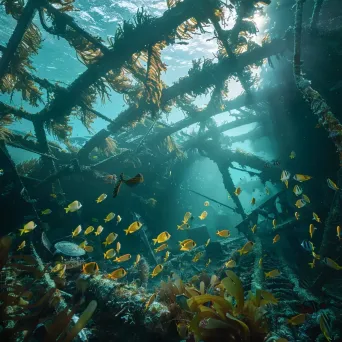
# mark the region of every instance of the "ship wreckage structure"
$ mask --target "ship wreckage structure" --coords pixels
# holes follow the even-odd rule
[[[252,234],[251,227],[260,214],[269,223],[267,207],[282,193],[270,197],[250,213],[246,212],[234,192],[236,188],[230,173],[234,168],[259,178],[263,182],[279,180],[283,166],[231,147],[234,143],[248,139],[252,141],[271,135],[278,142],[280,158],[289,155],[287,136],[283,134],[285,117],[293,121],[293,134],[300,137],[306,129],[314,132],[300,143],[309,156],[321,155],[331,177],[342,187],[342,172],[336,174],[342,163],[342,125],[336,112],[340,109],[340,87],[335,91],[326,91],[341,80],[341,66],[336,70],[342,49],[342,11],[333,11],[338,4],[335,0],[283,1],[267,15],[275,22],[281,20],[285,12],[289,24],[275,26],[258,45],[253,39],[257,29],[251,18],[265,9],[272,1],[240,0],[167,0],[167,9],[161,17],[154,17],[141,8],[132,19],[121,24],[107,41],[93,35],[76,23],[72,13],[78,9],[73,0],[2,0],[5,12],[17,22],[8,43],[0,47],[0,89],[4,99],[0,103],[0,167],[4,172],[0,181],[11,186],[1,188],[1,217],[6,217],[5,234],[23,223],[16,213],[19,207],[35,216],[39,228],[29,241],[31,254],[21,258],[11,252],[11,234],[2,238],[0,251],[1,285],[1,341],[23,336],[23,340],[70,341],[76,337],[82,339],[82,332],[89,322],[97,327],[96,338],[114,341],[179,341],[174,322],[186,322],[198,341],[276,341],[282,337],[290,341],[325,341],[327,329],[331,338],[337,336],[342,317],[338,315],[342,284],[339,272],[318,266],[312,273],[298,265],[295,259],[301,256],[291,250],[296,220],[294,216],[279,220],[277,230],[288,247],[274,248],[264,242],[270,233]],[[35,198],[53,194],[61,204],[66,204],[66,181],[73,180],[74,186],[81,188],[86,184],[99,187],[115,173],[133,174],[140,172],[160,185],[154,192],[163,192],[172,172],[173,184],[179,184],[186,169],[199,158],[210,158],[220,170],[224,187],[231,196],[231,214],[239,217],[239,237],[200,247],[195,251],[206,250],[212,261],[207,274],[203,271],[191,284],[172,278],[160,285],[152,309],[145,311],[144,306],[154,289],[147,287],[149,267],[154,268],[153,259],[139,263],[140,286],[95,277],[75,285],[91,299],[84,304],[75,304],[75,300],[62,285],[63,279],[53,280],[39,254],[40,235],[47,229],[38,212]],[[86,68],[68,85],[38,77],[32,62],[42,43],[42,33],[67,41]],[[209,33],[219,49],[212,59],[195,60],[187,75],[170,86],[160,79],[168,67],[163,61],[163,50],[173,45],[188,44],[196,36]],[[321,245],[316,246],[317,254],[328,255],[336,261],[342,247],[336,236],[336,225],[341,224],[341,191],[329,197],[322,229]],[[202,288],[200,294],[207,298],[201,303],[193,293],[201,282],[210,289],[210,267],[221,266],[232,257],[238,265],[229,279],[235,279],[242,293],[229,293],[235,300],[229,301]],[[94,108],[97,101],[108,102],[113,92],[122,94],[127,106],[115,117],[104,115]],[[107,127],[86,138],[71,138],[75,117],[90,131],[94,119],[106,120]],[[320,307],[298,328],[288,324],[286,319],[298,314],[298,308],[312,301]],[[32,152],[40,157],[15,165],[8,147]],[[267,63],[267,72],[276,74],[259,86],[253,70]],[[170,271],[177,270],[186,258],[193,259],[193,251],[186,256],[175,255],[167,262]],[[163,120],[175,106],[180,109],[186,118],[168,125]],[[244,93],[228,100],[229,83],[232,79],[241,84]],[[35,298],[20,281],[23,274],[32,279],[31,290],[40,284],[40,296]],[[224,132],[254,123],[256,127],[246,135],[230,136]],[[241,257],[235,251],[249,240],[255,242],[254,252]],[[33,124],[33,133],[10,130],[13,122],[24,124],[27,120]],[[19,97],[32,108],[43,108],[37,112],[12,105],[11,96]],[[191,298],[186,311],[181,311],[175,298],[184,294]],[[218,126],[213,118],[222,112],[236,119]],[[283,270],[280,277],[266,280],[263,272],[276,268]],[[194,101],[202,95],[211,96],[206,106],[199,107]],[[184,129],[196,123],[200,127],[197,133],[184,133]],[[219,280],[225,277],[224,269],[212,268]],[[77,323],[73,323],[74,313],[83,311]],[[67,270],[81,269],[70,261]],[[193,276],[202,271],[191,265]],[[125,336],[134,322],[136,331]],[[321,176],[315,165],[309,172]],[[313,146],[321,146],[321,151],[310,152]],[[215,310],[201,304],[213,302]],[[226,25],[229,16],[233,18],[234,25]],[[43,320],[50,320],[43,328],[38,326]],[[103,306],[105,310],[96,311],[96,306]]]

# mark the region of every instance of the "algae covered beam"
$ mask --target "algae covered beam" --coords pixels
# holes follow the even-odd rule
[[[37,10],[37,0],[28,0],[28,1],[20,17],[17,22],[17,24],[11,37],[10,38],[5,51],[4,50],[3,55],[0,60],[0,79],[7,73],[10,63],[14,56],[16,52],[18,47],[21,42],[26,31],[28,27],[31,23],[34,17]]]
[[[8,105],[2,102],[0,102],[0,117],[11,114],[17,117],[31,121],[33,121],[35,116],[35,115],[28,112],[22,109],[18,109]]]

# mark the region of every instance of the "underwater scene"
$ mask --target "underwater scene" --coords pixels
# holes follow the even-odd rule
[[[17,342],[275,342],[342,341],[342,0],[0,0],[0,342]]]

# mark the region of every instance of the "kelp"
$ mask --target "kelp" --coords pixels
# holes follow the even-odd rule
[[[14,122],[13,117],[13,116],[9,114],[1,117],[0,118],[0,141],[2,141],[6,142],[10,141],[12,134],[9,129],[8,129],[4,126],[12,124]]]
[[[238,314],[242,311],[244,304],[244,293],[242,284],[241,280],[237,277],[235,273],[229,270],[227,272],[226,270],[227,277],[223,279],[222,280],[221,282],[228,294],[234,297],[236,302],[236,307],[235,309]]]
[[[40,160],[36,158],[32,158],[32,159],[25,161],[22,162],[17,164],[16,167],[18,174],[21,175],[25,176],[29,175],[29,174],[40,166]]]

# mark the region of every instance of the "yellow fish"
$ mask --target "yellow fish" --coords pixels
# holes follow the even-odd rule
[[[298,199],[295,204],[295,205],[297,208],[301,208],[305,206],[306,205],[306,201],[302,199]]]
[[[290,159],[294,159],[296,157],[296,153],[293,151],[292,150],[289,156]]]
[[[111,244],[115,241],[118,236],[118,234],[114,233],[110,233],[107,237],[105,242],[102,243],[106,246],[107,246]]]
[[[305,194],[304,195],[303,193],[302,198],[306,203],[310,203],[310,201],[309,197]]]
[[[274,278],[280,275],[281,274],[278,269],[275,269],[269,272],[265,272],[265,277],[268,278]]]
[[[113,248],[108,250],[104,253],[104,258],[106,259],[110,259],[114,257],[115,257],[116,253],[114,249]]]
[[[168,248],[168,244],[165,243],[161,245],[157,248],[153,250],[156,252],[156,253],[164,250],[167,248]]]
[[[137,231],[142,227],[142,223],[138,221],[133,222],[126,230],[125,228],[124,232],[127,234],[125,235],[131,234]]]
[[[316,222],[321,223],[321,221],[318,215],[314,212],[313,213],[313,220],[318,221]]]
[[[98,226],[97,231],[95,233],[96,236],[100,235],[102,232],[104,228],[102,226]]]
[[[237,187],[234,192],[235,195],[238,196],[240,195],[242,191],[240,187]]]
[[[258,264],[261,269],[263,262],[263,258],[260,258]]]
[[[152,279],[153,278],[159,274],[163,269],[163,266],[160,264],[158,264],[154,269],[152,272],[151,277],[152,275]]]
[[[338,265],[335,261],[327,257],[326,256],[323,260],[324,265],[325,264],[329,267],[336,270],[342,270],[342,266]]]
[[[236,267],[236,261],[234,260],[230,260],[226,262],[225,265],[227,268],[232,268]]]
[[[183,251],[189,251],[196,247],[196,243],[192,240],[191,240],[187,242],[183,245],[182,245],[180,250]]]
[[[112,212],[108,214],[104,220],[106,222],[108,222],[114,219],[115,215],[116,214]]]
[[[189,212],[186,212],[184,216],[183,222],[185,225],[188,221],[192,216],[193,215]]]
[[[312,240],[313,234],[314,232],[317,228],[313,226],[315,225],[311,224],[309,226],[309,233]]]
[[[293,191],[296,196],[300,196],[303,192],[303,190],[300,186],[296,185],[295,185],[293,189]]]
[[[320,260],[320,255],[316,254],[313,250],[312,253],[312,255],[315,259]]]
[[[56,199],[57,197],[57,195],[53,193],[51,194],[50,195],[50,196]]]
[[[169,240],[171,236],[167,231],[163,231],[165,232],[160,233],[155,240],[154,238],[153,240],[154,244],[158,243],[160,243],[158,244],[163,243]]]
[[[187,240],[179,241],[179,245],[183,246],[184,245],[188,242],[193,241],[190,239],[185,239]]]
[[[257,225],[255,224],[251,229],[253,233],[256,233],[257,229]]]
[[[116,249],[117,253],[119,254],[119,253],[121,249],[121,243],[119,242],[117,242]]]
[[[59,263],[57,263],[51,270],[52,273],[56,273],[61,271],[64,267],[65,264]]]
[[[86,274],[93,274],[98,273],[99,269],[98,264],[95,262],[88,262],[90,263],[83,264],[82,268],[82,272]]]
[[[331,327],[331,323],[329,318],[325,312],[322,312],[320,315],[319,324],[320,322],[320,328],[322,332],[327,340],[328,341],[332,341],[331,337],[330,336]]]
[[[309,263],[307,264],[311,267],[309,268],[314,268],[315,266],[315,259],[316,261],[315,257],[312,262],[313,263]]]
[[[107,274],[106,278],[114,280],[120,279],[126,276],[127,275],[127,271],[125,269],[121,268],[118,269],[109,274]]]
[[[18,246],[17,251],[22,250],[26,245],[26,241],[24,241],[26,240],[22,241],[22,243]]]
[[[48,215],[52,213],[52,210],[50,209],[46,209],[42,211],[41,214],[44,215]]]
[[[198,252],[194,257],[192,260],[194,262],[198,262],[201,257],[202,257],[203,253],[204,252]]]
[[[204,204],[204,206],[208,207],[210,205],[209,201],[205,201]]]
[[[297,212],[295,212],[295,216],[296,220],[299,220],[300,214]]]
[[[88,243],[86,242],[88,241],[83,241],[80,245],[79,243],[79,247],[83,249]]]
[[[208,267],[211,262],[211,259],[209,258],[205,266]]]
[[[117,219],[116,217],[117,222],[116,225],[118,225],[121,221],[122,219],[120,215],[117,215]]]
[[[120,256],[122,257],[115,257],[117,258],[114,260],[112,261],[120,263],[123,262],[127,261],[131,259],[131,255],[129,254],[125,254],[125,255]]]
[[[101,194],[97,199],[96,202],[99,203],[103,202],[107,197],[107,194],[103,194],[105,193]]]
[[[276,229],[277,224],[276,219],[273,219],[272,223],[273,227],[273,229]]]
[[[141,257],[139,253],[136,257],[136,261],[134,263],[134,267],[136,267],[140,261],[141,259]]]
[[[268,188],[266,186],[265,189],[266,195],[270,195],[270,192]]]
[[[82,232],[82,228],[80,224],[79,227],[78,225],[72,233],[72,238],[78,235]]]
[[[83,248],[86,252],[90,253],[94,251],[94,248],[91,246],[84,246],[84,248]]]
[[[293,326],[299,325],[304,323],[306,319],[306,314],[300,314],[298,315],[297,315],[287,320],[287,323],[290,325],[295,325]]]
[[[58,277],[60,278],[64,278],[65,276],[66,267],[65,263],[59,272],[58,273]]]
[[[156,294],[154,294],[156,293],[152,294],[148,300],[145,305],[145,311],[147,311],[150,306],[154,301],[156,298]]]
[[[191,226],[187,223],[182,223],[181,225],[177,225],[177,230],[184,230],[184,227],[188,228]]]
[[[281,174],[280,180],[285,183],[285,184],[288,189],[288,181],[291,175],[288,171],[284,170],[283,170]]]
[[[168,259],[170,255],[170,252],[168,251],[167,250],[164,258],[164,262],[166,262]]]
[[[210,237],[205,244],[205,246],[206,248],[209,244],[211,240]]]
[[[69,212],[74,212],[78,210],[82,207],[82,205],[79,201],[75,201],[71,203],[70,203],[67,208],[64,208],[67,214]]]
[[[237,251],[241,254],[239,255],[247,254],[253,249],[254,243],[252,241],[248,241],[240,250]]]
[[[28,223],[24,225],[23,229],[19,229],[20,233],[20,237],[21,236],[26,233],[32,232],[37,226],[33,221],[32,221],[28,222]]]
[[[337,226],[337,236],[340,241],[341,239],[341,227],[339,226]]]
[[[311,179],[313,178],[311,176],[299,174],[295,174],[293,178],[295,180],[299,182],[303,182]]]
[[[86,235],[87,235],[94,231],[94,227],[93,226],[89,226],[84,233]]]
[[[254,197],[252,198],[250,203],[252,204],[250,205],[255,205],[256,201],[256,199]]]
[[[230,235],[230,231],[228,230],[220,230],[222,231],[217,231],[216,234],[217,235],[221,237],[229,237]]]
[[[335,191],[339,190],[339,188],[332,180],[328,178],[327,181],[327,183],[329,187],[330,188]]]
[[[209,214],[205,211],[203,211],[200,216],[198,216],[200,220],[204,220],[207,216]]]
[[[279,241],[280,240],[280,236],[278,233],[273,239],[273,243],[275,243]]]

